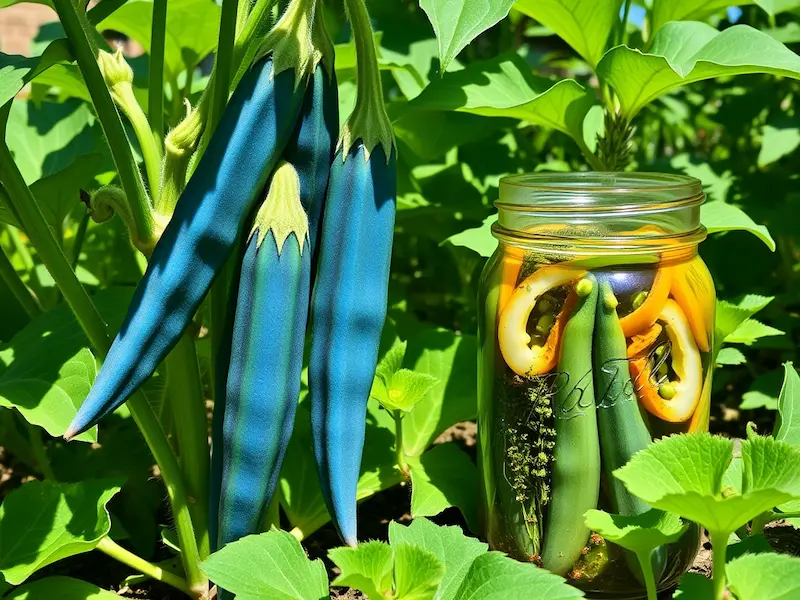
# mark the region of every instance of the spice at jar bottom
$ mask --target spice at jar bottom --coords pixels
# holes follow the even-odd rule
[[[584,525],[584,513],[596,508],[623,515],[642,514],[651,508],[632,494],[611,474],[654,440],[673,433],[708,430],[715,297],[713,280],[696,250],[706,233],[699,223],[699,205],[705,200],[697,180],[675,175],[583,173],[510,176],[501,182],[498,220],[492,231],[501,243],[485,267],[480,286],[479,435],[484,532],[492,548],[545,567],[598,598],[643,598],[645,590],[637,560]],[[699,531],[694,526],[676,542],[653,552],[651,565],[660,589],[669,587],[689,568],[699,543]]]

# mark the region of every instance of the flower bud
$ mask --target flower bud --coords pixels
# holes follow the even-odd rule
[[[98,65],[106,83],[112,90],[118,85],[123,84],[131,85],[133,81],[133,72],[123,55],[120,48],[114,53],[100,51],[98,55]]]

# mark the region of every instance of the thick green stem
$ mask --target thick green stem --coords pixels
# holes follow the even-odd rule
[[[395,451],[396,463],[404,478],[408,478],[410,474],[409,468],[406,461],[403,446],[403,429],[402,427],[403,415],[402,411],[397,410],[392,412],[392,416],[395,422]]]
[[[128,84],[129,93],[124,101],[117,101],[118,105],[129,121],[139,142],[143,157],[151,197],[155,205],[158,203],[162,158],[161,141],[156,138],[145,114],[133,95],[132,90]],[[133,214],[133,205],[130,210]],[[134,214],[134,223],[136,223]]]
[[[652,551],[648,552],[637,553],[637,558],[641,567],[647,593],[648,600],[657,600],[657,588],[652,565]]]
[[[37,299],[20,278],[4,251],[0,247],[0,276],[4,281],[29,317],[34,318],[42,313],[42,308]]]
[[[708,532],[712,547],[712,574],[713,580],[714,600],[725,600],[726,584],[726,572],[725,574],[726,559],[727,541],[729,536],[729,532]]]
[[[627,43],[628,34],[627,29],[627,25],[631,3],[631,0],[625,0],[622,17],[620,22],[619,27],[618,43],[623,44]]]
[[[77,266],[80,260],[80,255],[86,238],[90,217],[87,211],[82,217],[72,245],[72,251],[71,266],[74,270]]]
[[[55,482],[57,480],[51,464],[47,456],[46,449],[41,434],[41,430],[36,426],[28,422],[23,415],[22,419],[28,432],[28,436],[34,457],[36,460],[39,470],[45,479]]]
[[[97,63],[97,49],[93,45],[89,33],[93,27],[88,23],[85,13],[69,0],[54,0],[54,6],[71,46],[112,154],[122,186],[126,193],[136,224],[136,238],[144,244],[151,243],[154,235],[154,226],[149,201],[123,125]]]
[[[167,0],[154,0],[152,16],[151,42],[149,64],[148,115],[152,134],[159,146],[163,145],[164,129],[164,107],[163,103],[164,91],[164,65],[167,10]],[[149,181],[152,188],[158,188],[159,179]]]
[[[12,208],[17,214],[40,258],[48,270],[95,351],[101,357],[105,356],[111,344],[105,323],[88,295],[78,280],[67,259],[47,223],[36,200],[21,175],[5,142],[0,140],[0,180],[6,188]],[[190,585],[200,598],[207,588],[207,580],[199,569],[200,560],[192,521],[188,510],[187,495],[181,472],[176,459],[149,403],[141,392],[137,392],[126,403],[158,465],[170,499],[176,528],[181,544],[184,566]]]
[[[167,584],[185,593],[190,596],[194,595],[186,580],[157,566],[127,550],[113,541],[110,537],[106,536],[100,540],[96,549],[141,573],[151,578]]]
[[[180,462],[190,493],[190,507],[202,560],[210,551],[207,518],[208,479],[210,467],[209,462],[208,429],[205,404],[198,361],[194,341],[188,330],[182,336],[176,345],[166,358],[168,398],[176,428],[176,433]]]
[[[757,516],[752,522],[750,530],[750,535],[754,535],[763,534],[766,524],[776,519],[787,518],[782,515],[778,515],[772,511],[767,511]]]
[[[586,159],[592,169],[596,171],[601,171],[605,170],[604,166],[600,160],[591,150],[582,138],[576,138],[576,142],[581,150],[582,153]]]
[[[212,92],[211,106],[206,126],[212,134],[228,101],[231,73],[233,50],[236,32],[238,0],[223,0],[219,33],[214,67],[215,79],[215,86]]]
[[[239,38],[248,20],[252,4],[251,0],[238,0],[238,4],[236,20],[236,29],[235,27],[236,38]]]

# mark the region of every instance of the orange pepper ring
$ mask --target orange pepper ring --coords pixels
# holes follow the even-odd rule
[[[647,330],[656,322],[666,302],[670,292],[672,275],[670,269],[663,267],[657,270],[653,283],[646,299],[642,305],[631,313],[620,319],[620,323],[625,337],[631,337]]]
[[[639,334],[632,336],[629,341],[627,348],[627,358],[639,358],[651,348],[663,330],[662,324],[654,323],[649,329]]]
[[[539,268],[516,288],[501,312],[498,328],[498,340],[501,352],[505,361],[514,372],[522,376],[540,375],[551,371],[557,363],[561,334],[565,321],[569,314],[570,296],[562,309],[543,346],[530,346],[531,338],[527,331],[528,320],[539,298],[549,290],[569,284],[585,275],[587,271],[568,269],[554,265]]]

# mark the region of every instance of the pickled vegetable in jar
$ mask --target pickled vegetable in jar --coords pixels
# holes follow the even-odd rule
[[[636,558],[586,527],[583,514],[595,508],[622,515],[637,515],[651,509],[611,474],[637,452],[664,435],[708,430],[710,400],[715,294],[713,281],[697,250],[706,233],[698,218],[704,197],[699,180],[679,175],[593,172],[517,175],[501,179],[497,221],[492,230],[500,244],[482,272],[479,302],[479,405],[478,428],[484,534],[491,547],[520,560],[530,561],[564,577],[594,598],[644,598],[646,592]],[[659,590],[670,588],[688,570],[699,546],[699,529],[694,525],[676,542],[653,552],[652,564]]]

